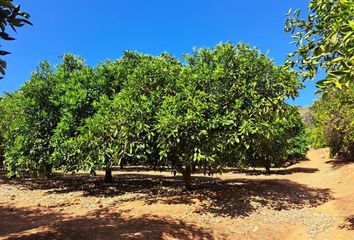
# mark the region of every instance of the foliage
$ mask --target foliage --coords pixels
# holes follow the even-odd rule
[[[0,126],[0,135],[4,137],[5,165],[11,176],[32,175],[50,175],[52,168],[66,171],[106,169],[106,181],[112,181],[111,166],[126,162],[130,164],[155,165],[168,165],[182,173],[187,189],[191,187],[190,183],[192,171],[196,167],[221,171],[226,166],[244,167],[257,164],[267,168],[281,165],[288,161],[303,157],[307,149],[303,123],[296,107],[289,106],[285,101],[298,95],[298,89],[302,86],[295,73],[282,66],[276,66],[273,61],[259,51],[244,44],[234,45],[228,43],[217,45],[214,49],[202,48],[185,57],[185,61],[181,63],[171,55],[164,53],[157,57],[127,51],[122,58],[113,62],[105,62],[94,68],[85,65],[83,59],[69,54],[62,57],[63,62],[55,68],[44,62],[26,84],[13,94],[3,98],[0,105],[4,110]]]
[[[348,88],[341,91],[331,91],[321,96],[321,98],[314,103],[311,108],[314,113],[313,118],[315,126],[313,130],[314,134],[316,134],[313,138],[320,143],[324,142],[325,145],[330,147],[330,153],[332,157],[337,156],[354,157],[354,89]]]
[[[80,129],[81,133],[75,140],[76,148],[81,154],[82,164],[86,169],[104,166],[108,167],[113,163],[118,164],[125,159],[129,159],[131,163],[152,164],[160,158],[157,151],[156,132],[154,128],[156,124],[156,113],[161,104],[162,99],[168,94],[168,89],[167,85],[172,83],[180,68],[180,64],[172,57],[164,53],[159,57],[153,57],[136,53],[126,52],[123,58],[116,62],[120,72],[122,90],[118,92],[111,99],[107,96],[102,96],[94,105],[97,111],[95,115],[86,119],[86,125]]]
[[[310,14],[307,19],[300,19],[300,12],[297,10],[293,12],[289,12],[285,30],[293,33],[293,37],[298,48],[294,53],[290,54],[287,63],[292,66],[299,67],[304,78],[313,78],[320,69],[326,69],[327,77],[316,84],[322,89],[322,95],[312,106],[314,125],[310,132],[309,140],[312,146],[316,147],[329,146],[331,150],[331,156],[347,155],[353,155],[354,135],[354,130],[353,126],[354,120],[353,114],[354,76],[354,2],[347,0],[311,0],[309,7]]]
[[[7,126],[3,126],[2,121],[0,121],[0,168],[4,167],[3,166],[4,157],[3,142],[4,142],[3,137],[3,132],[5,131],[5,127]],[[2,104],[3,99],[0,96],[0,119],[2,119],[3,118],[5,114],[5,110]]]
[[[286,148],[286,154],[284,159],[287,161],[295,161],[300,160],[304,158],[308,150],[308,144],[309,146],[306,124],[301,116],[297,110],[293,109],[293,111],[288,111],[288,115],[283,128],[284,130],[282,136],[285,140],[287,144],[285,144]]]
[[[324,133],[321,128],[317,127],[310,127],[312,128],[308,128],[307,136],[307,140],[310,146],[316,149],[322,148],[326,147],[326,143]]]
[[[275,157],[282,148],[277,147],[270,151],[265,148],[273,144],[266,142],[276,135],[277,129],[270,126],[279,120],[288,111],[288,105],[284,102],[287,98],[296,96],[298,89],[301,85],[293,73],[282,67],[275,66],[269,58],[255,49],[251,49],[247,45],[241,44],[234,46],[228,43],[218,45],[213,49],[203,48],[186,57],[187,64],[176,85],[175,93],[165,98],[160,111],[157,114],[158,120],[157,129],[159,133],[159,146],[161,156],[170,160],[175,167],[188,179],[191,166],[194,162],[218,169],[228,165],[244,165],[258,158],[264,161]],[[259,143],[264,140],[264,144]],[[261,144],[264,148],[259,148]]]
[[[332,88],[354,87],[354,1],[348,0],[311,0],[309,6],[310,13],[306,19],[300,19],[300,10],[290,11],[286,24],[285,30],[292,33],[295,40],[293,43],[297,45],[297,50],[289,55],[287,62],[288,65],[299,67],[304,78],[314,78],[319,69],[326,69],[327,77],[323,80],[316,82],[321,89]]]
[[[29,24],[32,25],[30,21],[28,19],[31,17],[28,13],[20,11],[20,5],[16,6],[12,4],[13,0],[0,0],[0,38],[4,40],[15,40],[15,38],[11,37],[7,32],[6,26],[11,26],[12,30],[16,32],[16,28],[24,26],[25,24]],[[0,59],[0,73],[5,76],[6,61]],[[2,50],[0,50],[0,56],[3,56],[9,54],[9,52]],[[0,79],[2,78],[4,77],[0,77]]]
[[[94,114],[93,102],[99,99],[102,94],[114,92],[112,76],[115,75],[109,63],[102,64],[95,70],[85,65],[82,58],[67,54],[62,57],[63,63],[53,69],[47,62],[42,63],[39,69],[34,73],[29,81],[14,94],[4,98],[4,106],[8,112],[5,116],[17,116],[7,120],[3,119],[2,123],[10,123],[4,134],[6,149],[6,159],[5,163],[9,171],[9,175],[19,176],[24,174],[39,175],[49,175],[53,167],[62,169],[66,171],[79,169],[76,157],[72,155],[73,139],[78,135],[80,126],[84,124],[86,118]],[[22,114],[17,115],[13,110],[14,105],[16,110]]]
[[[257,136],[256,140],[247,151],[247,155],[248,157],[246,166],[251,166],[255,167],[260,166],[264,166],[269,173],[271,167],[279,167],[284,165],[304,158],[308,149],[306,130],[303,120],[298,111],[297,107],[293,106],[285,106],[288,108],[282,114],[282,116],[277,118],[272,122],[269,123],[269,131],[272,133],[266,138],[261,135]]]
[[[5,109],[6,115],[5,119],[1,119],[3,124],[9,124],[4,134],[5,164],[10,176],[14,175],[19,176],[25,173],[29,173],[34,176],[50,174],[52,167],[48,159],[53,150],[50,144],[50,138],[57,121],[57,108],[49,101],[52,90],[52,86],[54,81],[53,72],[49,64],[44,62],[37,71],[33,73],[31,79],[15,93],[6,97],[3,105]]]
[[[95,87],[96,80],[95,72],[89,67],[85,65],[83,59],[72,55],[63,55],[63,62],[57,69],[55,73],[56,83],[53,87],[51,97],[50,95],[51,102],[55,105],[58,110],[58,117],[56,125],[54,127],[50,141],[53,148],[53,152],[50,157],[53,165],[57,168],[64,168],[62,169],[72,171],[77,169],[75,156],[70,154],[72,139],[76,137],[79,133],[78,129],[83,123],[85,119],[93,114],[92,102],[99,97],[97,97],[96,88],[100,88],[98,83]]]

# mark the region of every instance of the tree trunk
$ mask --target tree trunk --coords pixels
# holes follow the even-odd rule
[[[270,162],[268,161],[266,161],[264,167],[265,165],[266,173],[266,174],[270,174]]]
[[[191,169],[189,165],[186,165],[185,168],[185,175],[184,173],[183,177],[185,184],[186,189],[190,191],[191,189],[192,191],[191,182]]]
[[[90,171],[90,175],[91,177],[95,177],[96,175],[96,173],[94,169],[91,169]]]
[[[176,167],[177,171],[181,173],[183,178],[184,184],[185,182],[185,187],[188,191],[192,190],[191,183],[191,166],[187,164],[184,169],[182,165],[177,159],[176,163]]]
[[[124,169],[124,163],[122,159],[120,162],[120,168],[121,170]]]
[[[45,167],[45,173],[44,173],[46,178],[50,178],[52,174],[52,164],[46,164]]]
[[[107,158],[107,155],[106,157],[106,163],[105,176],[104,180],[106,183],[110,183],[113,182],[112,172],[110,166],[110,162]]]
[[[208,176],[213,176],[213,172],[214,173],[212,168],[211,167],[210,165],[208,168]]]
[[[192,169],[192,172],[195,173],[197,169],[196,166],[197,166],[197,162],[193,162],[191,165]]]
[[[105,177],[104,180],[106,183],[110,183],[113,182],[112,172],[111,171],[110,167],[106,167],[105,173]]]
[[[157,171],[157,168],[158,160],[155,160],[154,163],[153,170],[156,171]]]
[[[4,155],[3,151],[1,147],[1,136],[0,138],[0,169],[3,169],[3,164],[4,156],[2,155]]]

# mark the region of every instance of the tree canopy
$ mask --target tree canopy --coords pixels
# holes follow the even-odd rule
[[[49,176],[53,168],[68,171],[106,169],[106,181],[112,181],[111,167],[123,163],[149,165],[167,165],[182,174],[187,188],[191,189],[191,174],[196,168],[220,171],[225,167],[263,166],[267,169],[304,156],[307,149],[303,122],[296,108],[286,103],[287,99],[296,97],[302,85],[294,72],[283,66],[276,66],[268,56],[245,44],[234,45],[228,42],[212,48],[201,48],[186,56],[182,63],[166,52],[156,57],[133,52],[125,52],[124,56],[116,61],[102,63],[94,68],[87,66],[82,58],[67,54],[62,57],[62,63],[55,67],[47,62],[43,62],[28,82],[13,94],[3,97],[0,106],[4,109],[1,127],[5,157],[5,166],[11,176]]]
[[[310,12],[306,19],[300,18],[300,10],[290,11],[287,18],[285,30],[292,33],[295,41],[293,43],[298,47],[294,53],[289,54],[287,64],[300,69],[304,78],[313,78],[320,69],[326,69],[327,77],[316,84],[322,89],[335,87],[341,89],[344,87],[354,87],[354,2],[349,0],[311,0],[308,8]]]

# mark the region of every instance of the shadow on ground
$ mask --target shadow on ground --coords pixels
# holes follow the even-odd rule
[[[0,206],[0,211],[1,215],[0,220],[0,239],[9,235],[27,231],[41,226],[45,226],[47,224],[58,220],[58,216],[56,214],[52,213],[41,214],[40,211],[35,209],[31,210],[9,206]]]
[[[182,189],[184,185],[182,177],[178,176],[175,177],[150,174],[128,173],[124,174],[114,175],[114,181],[111,183],[105,183],[102,176],[91,177],[86,174],[61,174],[49,179],[37,178],[15,179],[9,179],[5,177],[4,174],[0,174],[0,183],[5,183],[19,186],[31,190],[39,189],[48,191],[47,194],[57,194],[82,191],[84,196],[115,196],[127,193],[145,193],[147,194],[153,192],[163,187],[174,189],[175,188]],[[212,178],[208,177],[195,177],[195,179],[206,181],[212,181]]]
[[[261,207],[281,211],[279,210],[299,209],[307,207],[315,207],[324,203],[332,199],[331,192],[329,189],[314,188],[285,179],[253,179],[241,178],[226,180],[215,178],[198,176],[193,178],[194,191],[185,191],[183,182],[180,177],[129,173],[116,175],[113,183],[104,183],[102,177],[93,177],[78,175],[66,175],[60,176],[54,179],[45,180],[41,179],[33,179],[11,180],[0,178],[0,183],[14,184],[26,189],[40,189],[47,190],[47,194],[59,194],[71,192],[82,191],[84,196],[118,196],[127,193],[133,193],[127,198],[117,199],[118,203],[125,201],[142,201],[148,204],[160,203],[169,204],[193,204],[197,201],[200,202],[200,207],[196,211],[197,214],[209,213],[220,216],[241,217],[247,216],[254,212]]]
[[[202,203],[196,213],[210,213],[217,216],[242,217],[248,216],[260,208],[266,208],[278,211],[282,210],[299,209],[307,207],[315,207],[324,203],[332,199],[331,193],[329,189],[325,189],[311,188],[304,185],[293,182],[289,180],[275,179],[266,180],[244,179],[237,179],[233,180],[229,180],[199,183],[196,187],[196,189],[192,194],[185,192],[177,194],[167,193],[165,197],[162,193],[158,196],[151,196],[144,200],[149,204],[160,202],[168,204],[193,204],[196,199]]]
[[[342,167],[346,165],[354,163],[354,159],[344,158],[339,158],[337,159],[332,159],[328,161],[326,161],[326,163],[331,165],[333,168],[337,169]]]
[[[0,207],[2,215],[0,222],[0,238],[5,240],[45,240],[49,239],[53,240],[60,239],[66,240],[87,239],[161,239],[167,238],[182,239],[214,239],[210,230],[200,228],[192,224],[188,224],[182,221],[164,218],[152,215],[143,215],[139,217],[129,217],[123,212],[119,213],[111,212],[107,209],[102,209],[92,212],[85,216],[73,217],[51,213],[43,213],[35,209],[26,209],[7,207]]]
[[[318,169],[316,168],[297,167],[296,167],[291,167],[293,168],[275,169],[271,170],[270,173],[268,173],[264,170],[258,170],[242,169],[238,169],[233,171],[233,173],[242,173],[248,175],[288,175],[296,173],[313,173],[318,171]]]
[[[339,228],[350,230],[354,230],[354,215],[352,215],[350,216],[345,219],[345,223],[339,226]]]

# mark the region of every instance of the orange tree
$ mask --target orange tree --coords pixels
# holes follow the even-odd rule
[[[91,169],[101,167],[105,167],[106,171],[106,181],[112,181],[110,174],[112,165],[119,164],[124,160],[129,160],[131,164],[153,164],[159,161],[159,153],[157,147],[157,135],[155,127],[156,123],[156,113],[160,107],[164,98],[169,95],[175,80],[178,76],[181,66],[177,60],[167,54],[163,54],[157,57],[130,52],[126,52],[124,56],[116,63],[121,66],[118,75],[122,82],[121,89],[111,98],[104,94],[94,105],[97,112],[93,116],[86,119],[86,124],[80,128],[80,134],[76,137],[73,145],[73,149],[81,161],[80,166],[85,169]]]
[[[280,144],[275,147],[271,141],[278,132],[276,123],[280,124],[287,121],[284,117],[289,109],[285,101],[289,98],[295,97],[301,85],[294,73],[281,66],[276,66],[267,56],[244,44],[234,45],[228,43],[218,45],[212,49],[203,48],[186,57],[187,63],[176,82],[173,93],[165,98],[160,109],[157,113],[157,120],[158,143],[161,157],[169,159],[179,172],[183,175],[187,189],[191,189],[190,180],[192,164],[196,162],[200,165],[220,170],[225,166],[232,165],[242,166],[251,163],[257,159],[264,161],[266,166],[269,159],[282,159],[286,157],[285,145]],[[268,146],[272,147],[272,152],[259,147],[261,139]],[[292,136],[284,134],[286,139]]]
[[[1,119],[4,153],[5,151],[5,158],[4,162],[9,176],[20,176],[29,174],[33,176],[37,176],[50,175],[52,167],[49,161],[49,157],[53,150],[50,141],[52,132],[56,125],[58,109],[50,102],[50,98],[52,91],[52,87],[55,81],[52,69],[49,64],[44,62],[32,75],[30,80],[24,84],[21,88],[14,93],[4,97],[1,104],[4,109],[4,118]]]
[[[330,148],[330,156],[332,157],[339,156],[337,157],[354,158],[354,88],[346,88],[341,90],[328,91],[315,101],[311,107],[311,111],[313,112],[313,118],[314,126],[312,130],[312,136],[313,142],[319,142]]]

